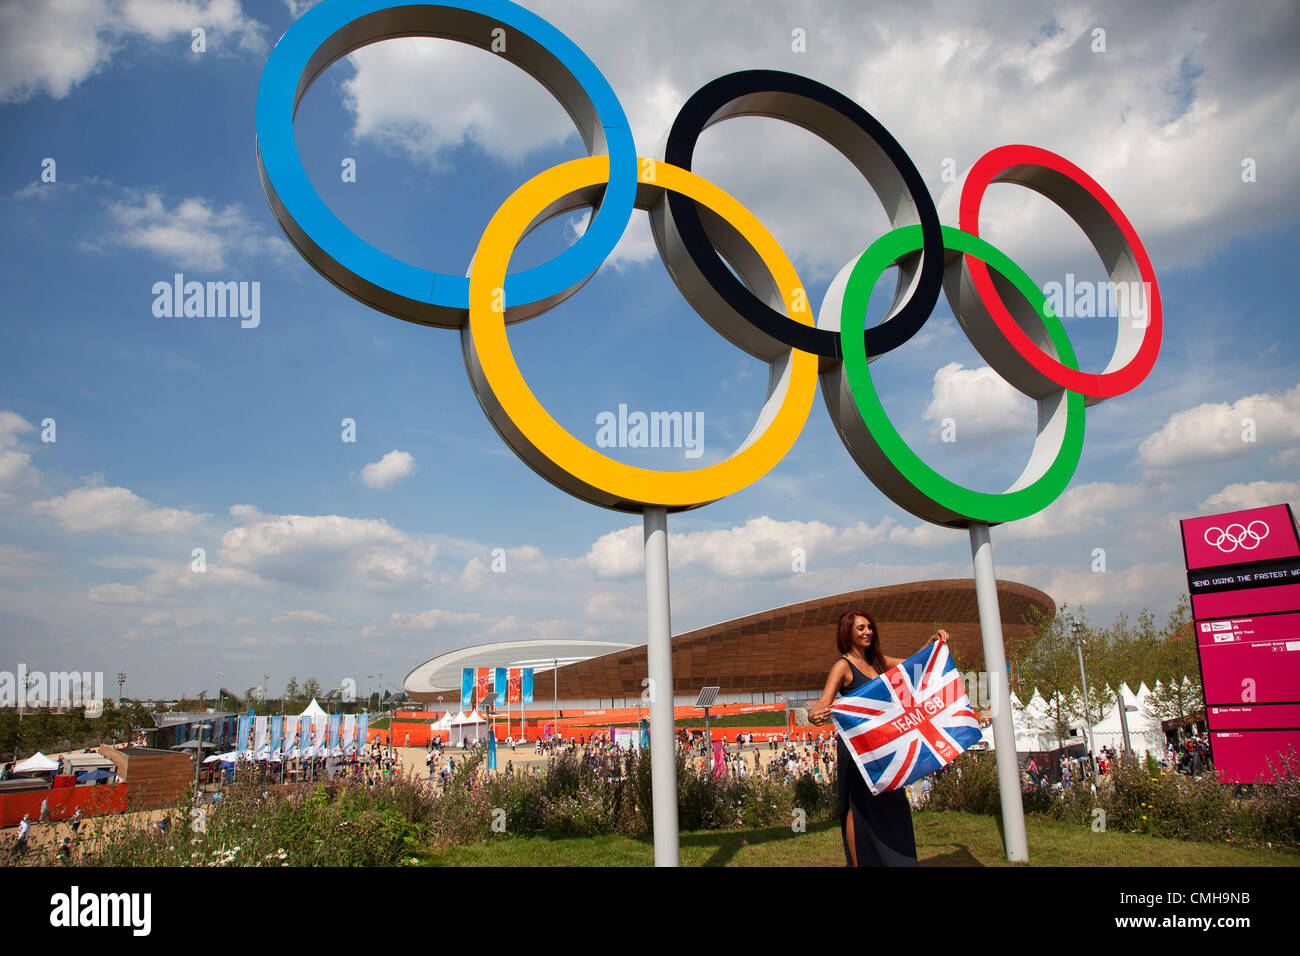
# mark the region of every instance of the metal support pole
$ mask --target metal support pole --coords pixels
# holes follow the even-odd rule
[[[1124,696],[1124,688],[1122,683],[1117,693],[1119,709],[1118,710],[1121,728],[1123,750],[1130,753],[1132,750],[1126,713],[1126,702]]]
[[[1088,749],[1092,776],[1096,776],[1097,772],[1090,706],[1087,687],[1086,675],[1082,653],[1081,625],[1079,621],[1071,619],[1071,627],[1077,650],[1080,668],[1082,693],[1084,704],[1085,725],[1087,730],[1086,744]]]
[[[661,506],[646,506],[643,518],[647,616],[647,650],[650,699],[650,736],[655,864],[659,867],[679,867],[679,844],[676,761],[674,735],[673,692],[666,509]]]
[[[972,523],[969,528],[978,608],[986,669],[993,709],[993,729],[1007,860],[1014,862],[1028,860],[1027,840],[1016,753],[1014,726],[1010,706],[1010,694],[989,526],[983,523]]]

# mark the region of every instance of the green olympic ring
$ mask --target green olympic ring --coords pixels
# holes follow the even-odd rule
[[[1085,396],[1062,387],[1034,396],[1039,404],[1039,431],[1030,460],[1022,475],[1003,493],[980,492],[956,484],[927,465],[902,438],[884,410],[872,380],[863,337],[868,298],[883,272],[903,257],[923,248],[920,225],[897,228],[871,244],[856,261],[844,292],[840,322],[843,379],[840,389],[831,389],[837,369],[823,374],[823,392],[829,405],[837,392],[849,391],[866,431],[851,437],[840,433],[849,451],[871,480],[900,506],[933,522],[961,528],[974,521],[996,524],[1028,516],[1048,506],[1066,488],[1081,458],[1085,417]],[[978,236],[947,226],[941,227],[950,277],[961,267],[961,252],[979,259],[1009,280],[1035,314],[1021,310],[1022,323],[1041,322],[1039,340],[1064,365],[1077,370],[1077,360],[1064,328],[1028,275],[1006,255]]]

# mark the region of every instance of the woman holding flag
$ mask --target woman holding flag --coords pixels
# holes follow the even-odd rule
[[[915,842],[909,805],[904,791],[896,790],[873,796],[849,750],[837,733],[837,768],[840,821],[846,861],[849,866],[917,866]],[[830,720],[831,706],[837,696],[872,680],[904,661],[883,655],[879,633],[873,618],[861,610],[849,610],[839,618],[836,640],[841,656],[831,667],[821,698],[810,707],[811,722],[820,726]],[[931,639],[947,640],[948,635],[941,628]]]

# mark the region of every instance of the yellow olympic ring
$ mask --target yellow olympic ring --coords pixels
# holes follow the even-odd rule
[[[725,461],[690,471],[661,471],[632,466],[609,458],[578,440],[555,421],[530,390],[511,352],[506,332],[505,277],[513,251],[526,233],[547,218],[593,202],[610,177],[608,156],[592,156],[557,165],[523,184],[495,213],[478,244],[470,274],[468,324],[461,329],[466,365],[479,400],[500,434],[520,457],[552,483],[590,502],[625,511],[640,512],[649,504],[682,511],[714,502],[757,481],[779,463],[794,444],[808,419],[817,387],[818,356],[801,350],[788,350],[773,360],[768,397],[752,433]],[[637,208],[653,211],[671,191],[685,195],[713,211],[752,247],[792,320],[814,326],[801,281],[788,257],[759,220],[735,199],[695,173],[661,162],[638,158]]]

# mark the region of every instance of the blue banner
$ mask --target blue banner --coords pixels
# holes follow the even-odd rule
[[[499,694],[493,706],[494,709],[500,709],[507,703],[508,681],[508,676],[507,669],[503,667],[494,668],[493,677],[493,689]]]
[[[272,757],[276,757],[280,752],[283,717],[279,715],[271,717],[270,740],[270,753]]]
[[[308,749],[311,744],[311,721],[310,717],[300,717],[299,722],[299,744],[300,756],[304,757],[308,756]]]
[[[358,718],[357,740],[358,756],[364,756],[368,731],[369,717],[369,713],[362,713]]]
[[[247,749],[251,726],[251,717],[247,715],[240,715],[239,719],[237,743],[236,750],[241,752]]]
[[[341,715],[337,714],[329,715],[327,745],[327,754],[331,755],[340,747],[340,729]]]
[[[472,704],[472,698],[474,683],[474,668],[464,667],[462,671],[461,708],[466,709],[470,708]]]
[[[495,736],[493,731],[489,728],[488,739],[488,763],[487,765],[489,770],[495,770],[497,766],[497,754]]]
[[[641,741],[640,745],[642,750],[648,750],[650,745],[649,738],[649,729],[648,720],[644,719],[641,720],[640,731]]]
[[[521,682],[522,704],[533,704],[533,668],[526,668],[522,671]]]

